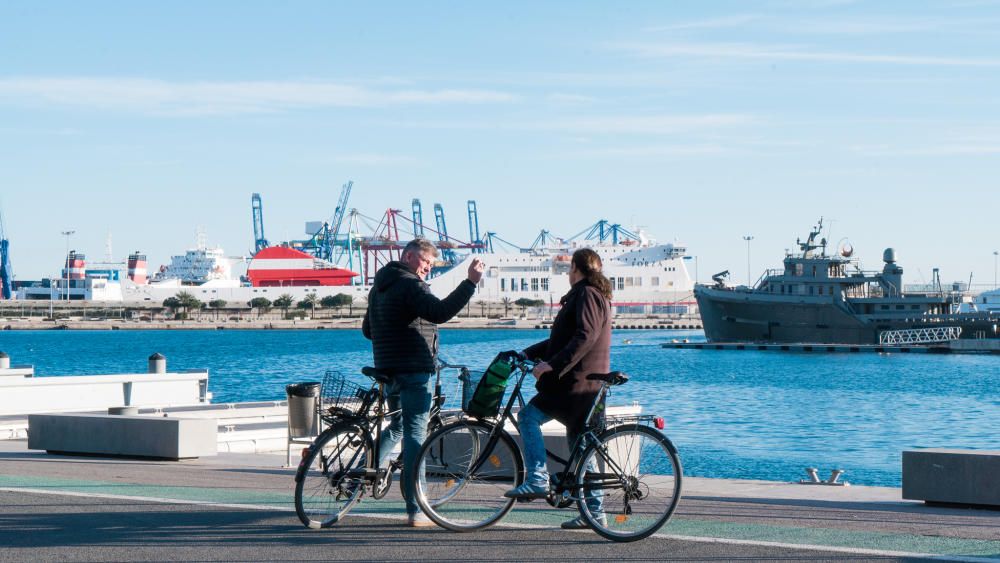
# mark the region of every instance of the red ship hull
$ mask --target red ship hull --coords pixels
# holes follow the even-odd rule
[[[357,274],[349,270],[337,267],[330,263],[290,247],[270,247],[262,250],[255,255],[248,266],[247,275],[253,287],[340,286],[348,286]]]

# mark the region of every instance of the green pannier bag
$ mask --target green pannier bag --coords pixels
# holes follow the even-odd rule
[[[508,380],[513,370],[513,366],[510,356],[506,354],[499,354],[491,363],[479,381],[472,395],[468,400],[463,402],[463,410],[469,415],[476,418],[486,418],[495,417],[500,410]]]

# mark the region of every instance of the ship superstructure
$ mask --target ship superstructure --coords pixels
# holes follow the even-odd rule
[[[903,270],[896,262],[896,252],[890,248],[883,252],[884,267],[881,271],[863,271],[853,256],[853,249],[846,245],[833,255],[826,254],[826,239],[816,240],[822,229],[822,220],[804,242],[798,241],[800,253],[785,256],[783,270],[767,270],[754,287],[730,287],[725,283],[726,272],[713,276],[714,285],[696,285],[694,291],[707,339],[713,342],[759,342],[873,344],[898,336],[929,339],[968,338],[997,338],[998,317],[989,313],[957,313],[962,297],[961,293],[942,290],[938,282],[935,292],[906,293],[902,289]]]

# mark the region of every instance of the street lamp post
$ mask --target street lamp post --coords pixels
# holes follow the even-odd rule
[[[66,284],[65,289],[66,300],[69,301],[69,272],[70,268],[69,261],[69,242],[70,238],[75,232],[75,230],[69,230],[67,231],[61,231],[61,234],[66,237],[66,252],[64,262],[65,268],[65,280]]]
[[[747,286],[749,289],[751,282],[751,278],[750,255],[750,242],[755,238],[751,235],[747,235],[742,237],[747,244]]]

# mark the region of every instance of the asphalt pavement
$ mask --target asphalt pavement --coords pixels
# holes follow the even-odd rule
[[[927,560],[1000,561],[1000,511],[933,507],[900,499],[899,489],[864,487],[826,487],[755,481],[686,479],[684,497],[674,518],[654,537],[628,544],[610,542],[589,531],[570,532],[559,529],[557,523],[576,515],[573,510],[555,510],[540,502],[518,506],[500,525],[477,533],[459,534],[439,529],[406,528],[397,488],[383,501],[363,500],[345,521],[330,529],[308,530],[299,523],[293,509],[293,470],[281,467],[282,456],[234,454],[176,462],[51,455],[26,449],[25,441],[1,441],[0,454],[0,561],[566,561],[597,560],[638,561],[905,561]]]

